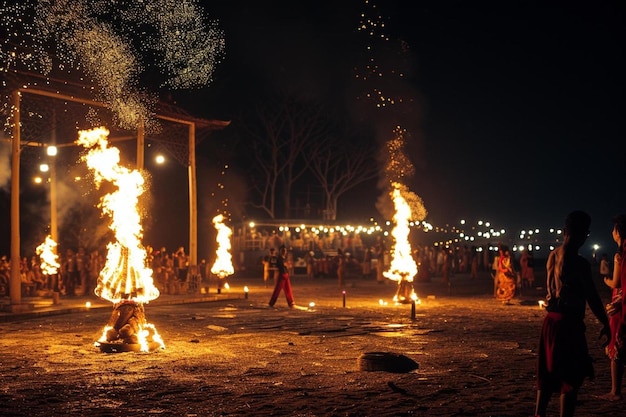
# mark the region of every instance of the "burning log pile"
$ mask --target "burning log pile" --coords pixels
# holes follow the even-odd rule
[[[414,290],[413,281],[412,279],[408,279],[405,277],[398,282],[398,287],[394,299],[397,303],[408,304],[415,302],[418,298]]]
[[[157,298],[160,294],[153,281],[152,272],[146,265],[146,250],[141,244],[142,231],[138,208],[138,198],[143,192],[144,179],[138,171],[119,166],[120,158],[118,149],[109,146],[107,138],[109,132],[104,127],[89,131],[81,131],[77,142],[90,150],[84,157],[89,168],[93,170],[97,187],[105,180],[116,186],[117,190],[102,197],[100,205],[104,212],[110,215],[112,221],[109,227],[115,232],[116,241],[109,243],[106,264],[100,273],[95,291],[96,295],[113,303],[114,307],[111,317],[100,338],[95,344],[104,352],[141,351],[147,352],[165,347],[154,326],[146,322],[144,308],[144,304]]]
[[[129,299],[120,302],[115,305],[109,321],[105,327],[101,339],[96,343],[103,352],[148,351],[154,351],[163,347],[163,343],[155,328],[146,321],[144,307],[142,303],[138,303]]]
[[[131,344],[139,344],[139,334],[140,326],[146,323],[145,316],[145,311],[142,304],[131,301],[126,301],[120,303],[115,306],[111,316],[107,325],[106,338],[108,342],[119,340],[121,339],[124,343]]]

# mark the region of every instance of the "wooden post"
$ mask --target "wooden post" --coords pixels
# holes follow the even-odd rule
[[[13,91],[13,131],[12,144],[11,189],[11,256],[10,261],[11,269],[9,290],[10,288],[10,300],[12,305],[21,304],[20,253],[20,170],[20,153],[21,141],[20,126],[21,122],[20,113],[20,102],[21,96],[19,90]]]

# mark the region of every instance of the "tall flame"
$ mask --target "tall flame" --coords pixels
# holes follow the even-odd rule
[[[56,252],[57,243],[49,235],[45,237],[45,241],[36,248],[36,252],[40,257],[41,260],[40,267],[44,275],[53,275],[57,273],[60,266],[58,262],[58,256]]]
[[[96,186],[100,186],[103,181],[108,181],[118,189],[102,197],[99,206],[111,219],[110,229],[115,233],[115,240],[107,245],[108,252],[105,266],[100,273],[95,293],[101,298],[117,303],[123,299],[131,300],[141,303],[146,303],[157,298],[160,294],[153,281],[151,269],[146,266],[146,249],[141,245],[142,230],[138,208],[138,197],[143,193],[144,180],[139,171],[131,170],[119,165],[120,159],[119,148],[109,147],[107,138],[110,133],[105,127],[90,130],[80,131],[77,143],[89,149],[83,158],[94,174]]]
[[[210,271],[221,278],[223,278],[234,273],[234,269],[232,263],[232,259],[230,251],[231,247],[230,238],[232,231],[229,227],[223,224],[224,216],[220,214],[213,218],[213,222],[217,232],[216,240],[218,244],[218,247],[216,251],[217,257],[215,262]]]
[[[395,213],[393,218],[395,222],[395,226],[391,233],[395,240],[392,253],[390,269],[382,273],[385,277],[395,281],[407,281],[412,282],[418,271],[417,265],[411,253],[411,248],[408,237],[410,229],[409,224],[411,217],[411,210],[409,205],[400,192],[400,184],[395,182],[393,184],[392,199],[394,203]]]

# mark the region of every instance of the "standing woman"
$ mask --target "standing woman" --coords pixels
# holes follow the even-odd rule
[[[606,349],[607,355],[611,361],[611,380],[612,384],[611,391],[607,394],[603,395],[602,398],[609,401],[617,401],[622,399],[621,390],[624,371],[624,355],[626,355],[626,350],[624,347],[624,332],[620,333],[620,327],[624,327],[624,312],[622,288],[626,285],[626,268],[623,264],[626,254],[626,215],[619,215],[614,220],[614,226],[612,232],[612,236],[618,247],[618,251],[614,256],[614,268],[612,277],[604,276],[604,283],[612,289],[612,296],[611,303],[607,305],[607,312],[609,316],[611,332],[611,340]]]
[[[500,249],[500,253],[497,272],[495,277],[497,284],[496,298],[504,304],[510,304],[510,300],[514,297],[516,286],[516,276],[512,266],[511,255],[508,247],[503,245]]]

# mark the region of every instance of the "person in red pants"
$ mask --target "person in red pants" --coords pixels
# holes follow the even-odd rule
[[[285,296],[288,304],[291,309],[295,306],[289,275],[285,263],[287,251],[286,246],[281,245],[279,249],[279,255],[277,261],[278,277],[276,281],[274,290],[269,302],[270,307],[274,306],[281,291],[284,290]]]

